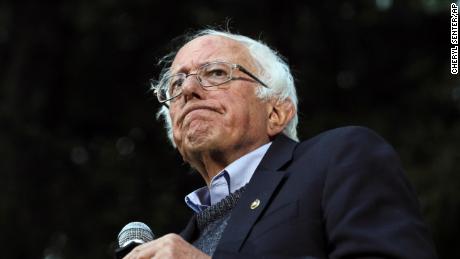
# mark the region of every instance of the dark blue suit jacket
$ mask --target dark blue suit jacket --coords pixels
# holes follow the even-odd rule
[[[231,217],[214,254],[214,258],[396,258],[436,258],[435,250],[429,234],[421,216],[417,198],[411,186],[406,179],[395,151],[380,137],[370,130],[360,127],[344,127],[325,132],[307,141],[298,143],[281,134],[276,138],[256,170],[245,192],[232,212]],[[197,234],[194,217],[181,235],[188,241],[193,241]],[[259,206],[251,210],[251,205],[257,198],[260,202]]]

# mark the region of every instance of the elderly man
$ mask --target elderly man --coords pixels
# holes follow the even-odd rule
[[[186,203],[195,213],[182,235],[169,234],[134,249],[126,258],[260,258],[418,258],[436,258],[433,245],[420,214],[416,196],[403,174],[398,158],[393,149],[381,138],[370,130],[359,127],[345,127],[328,131],[301,143],[296,141],[297,99],[292,77],[287,65],[276,53],[264,44],[244,36],[213,30],[206,30],[198,33],[180,48],[153,87],[160,102],[165,104],[160,113],[165,119],[171,140],[182,156],[205,180],[206,186],[186,196]]]

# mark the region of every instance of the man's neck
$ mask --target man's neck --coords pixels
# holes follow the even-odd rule
[[[228,151],[224,152],[216,150],[210,150],[199,154],[193,159],[196,163],[189,162],[200,174],[203,178],[208,186],[213,178],[227,166],[237,159],[269,142],[264,142],[262,143],[257,143],[253,145],[248,146],[245,148],[238,147],[238,148],[229,149]]]

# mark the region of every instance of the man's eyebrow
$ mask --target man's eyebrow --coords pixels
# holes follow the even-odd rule
[[[208,60],[201,62],[197,63],[193,63],[193,68],[191,69],[187,66],[180,66],[179,69],[175,70],[170,69],[172,75],[180,73],[189,73],[189,71],[192,71],[197,69],[207,64],[215,62],[228,62],[221,59],[216,59],[212,60]]]
[[[184,69],[185,71],[184,66],[179,67],[181,68],[174,70],[171,66],[170,70],[170,74],[173,75],[180,73],[183,73]]]

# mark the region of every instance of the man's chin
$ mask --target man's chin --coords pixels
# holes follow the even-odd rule
[[[197,134],[189,136],[185,137],[184,147],[190,150],[194,150],[198,151],[204,149],[206,149],[212,146],[213,140],[212,136],[211,136],[207,134],[202,134],[198,135]]]

